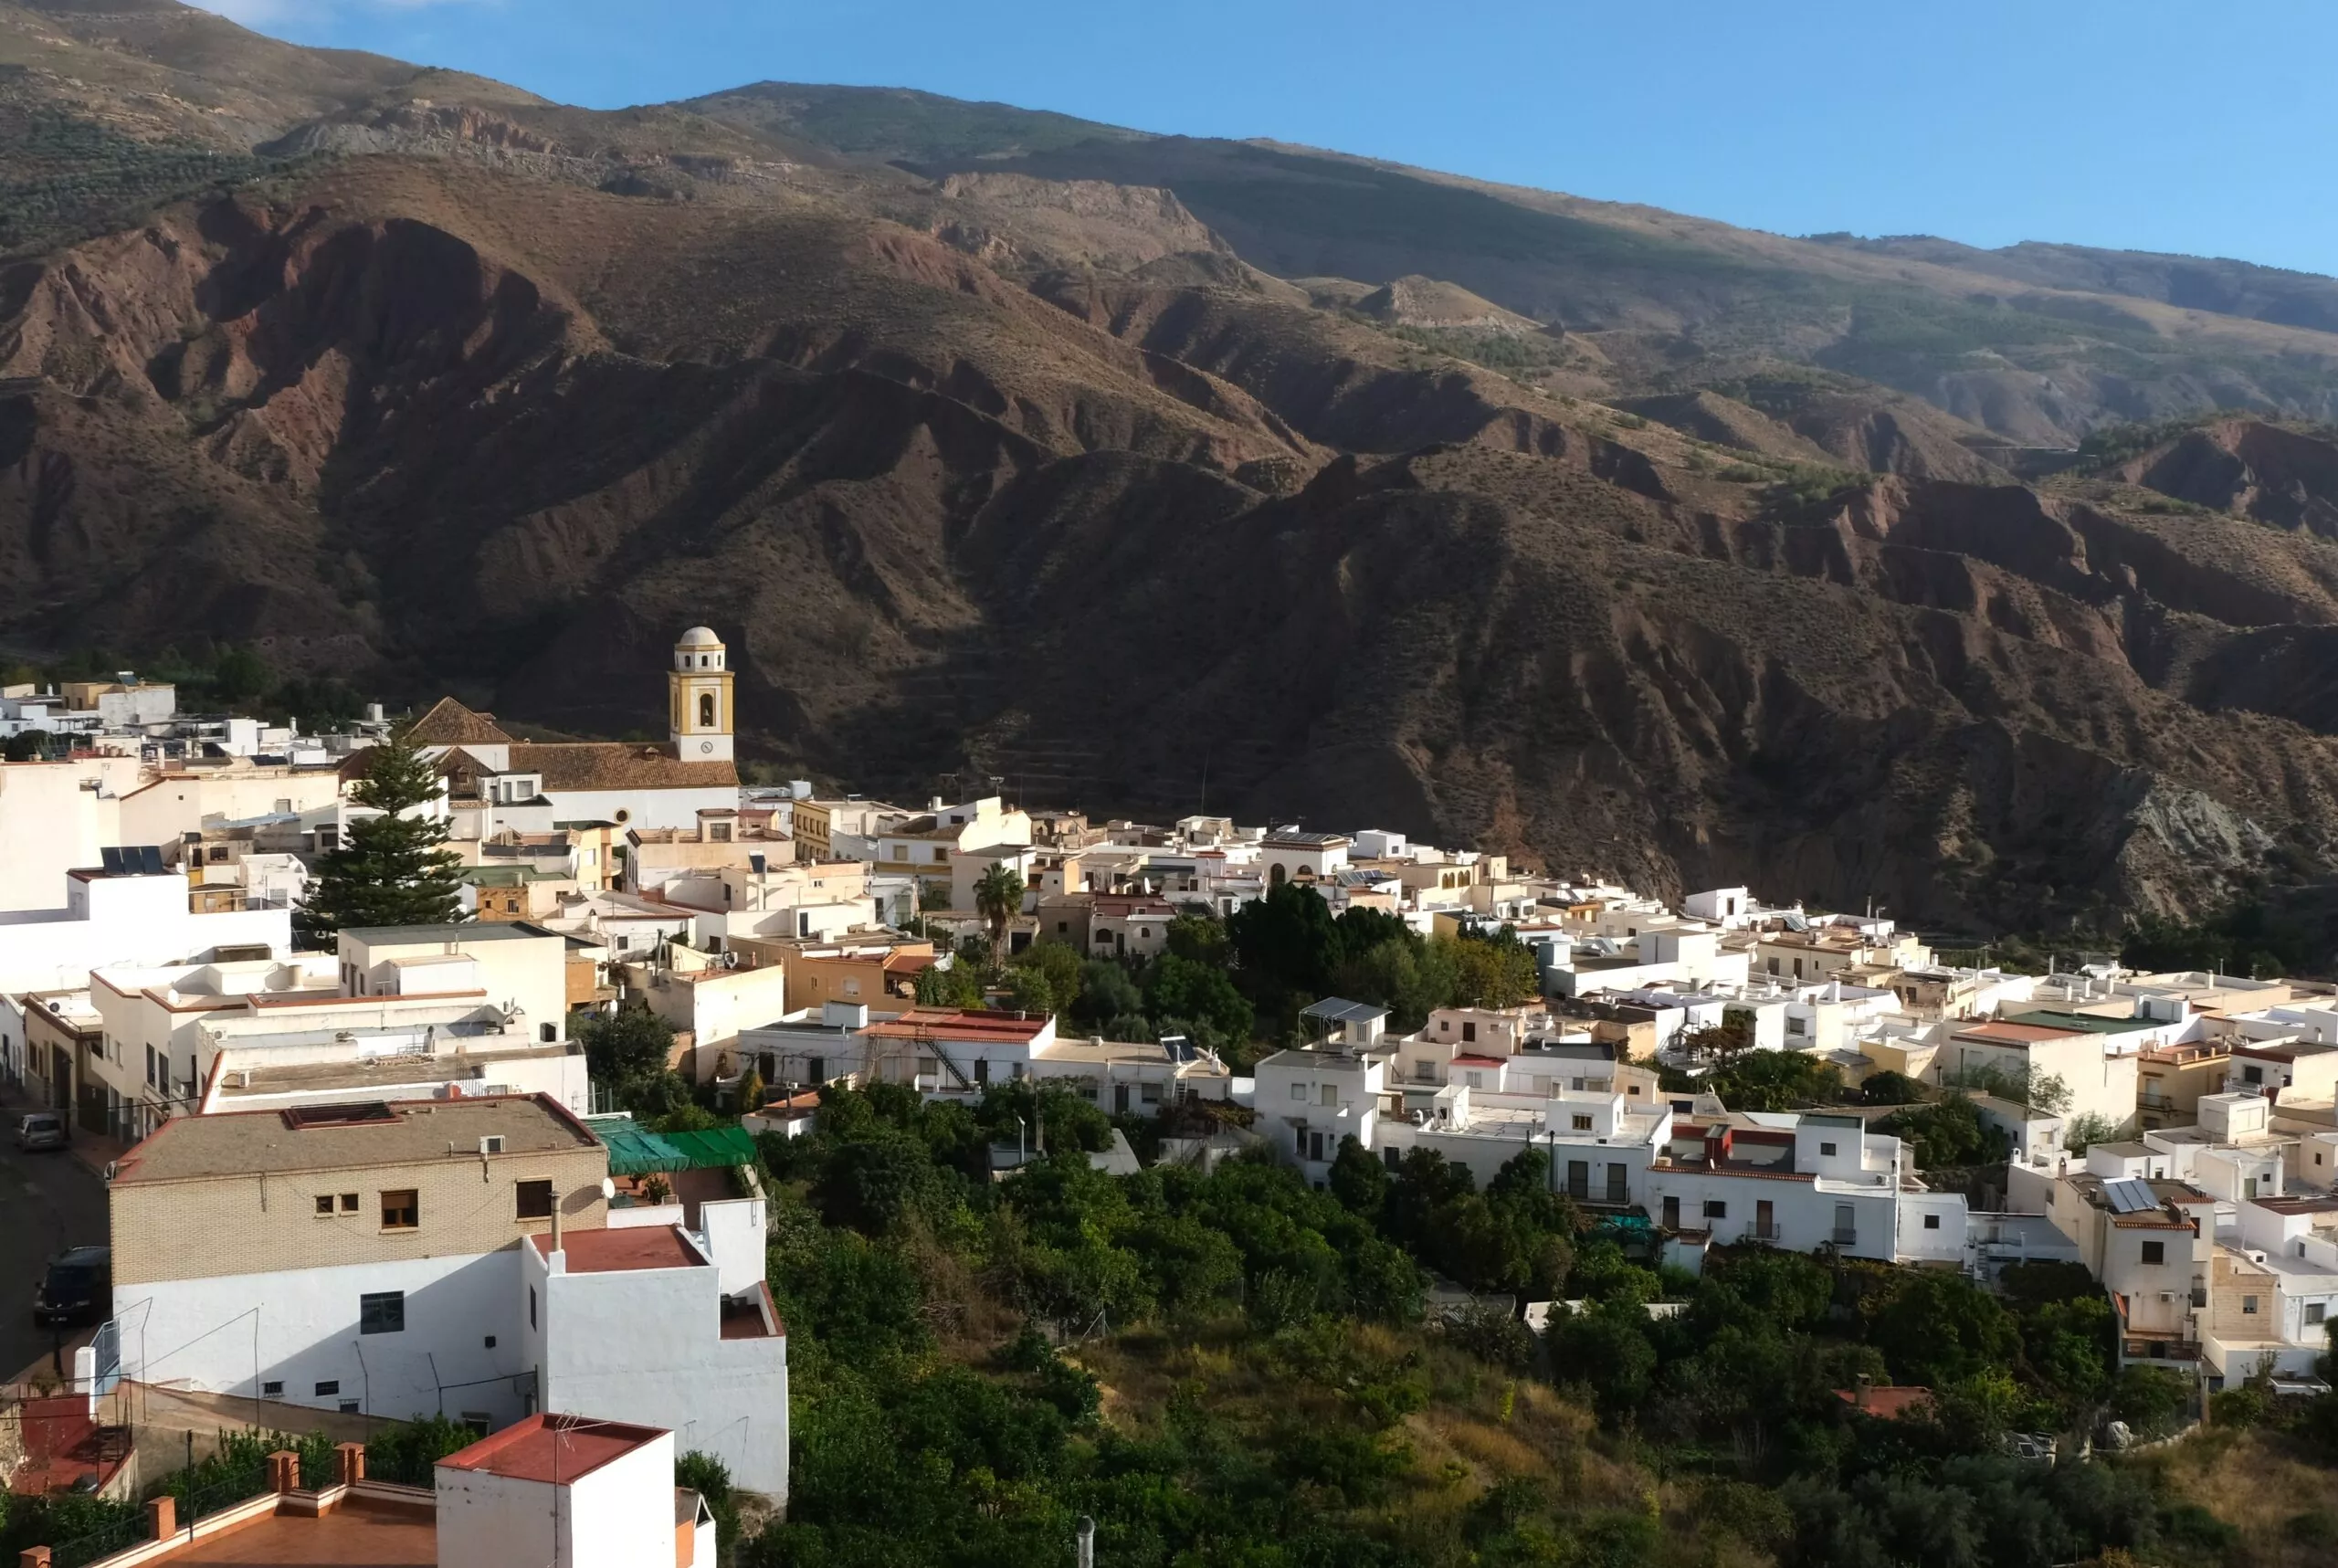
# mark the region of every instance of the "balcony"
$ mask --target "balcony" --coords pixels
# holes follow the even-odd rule
[[[1831,1244],[1838,1247],[1855,1246],[1858,1240],[1858,1234],[1856,1228],[1836,1227],[1830,1233]]]
[[[1745,1233],[1746,1239],[1774,1244],[1782,1241],[1782,1228],[1775,1224],[1764,1225],[1756,1223],[1748,1226]]]

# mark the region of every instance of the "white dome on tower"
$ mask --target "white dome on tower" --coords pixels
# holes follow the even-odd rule
[[[679,638],[674,649],[674,667],[677,671],[700,671],[721,670],[724,668],[727,656],[725,645],[711,628],[701,625],[690,627]]]

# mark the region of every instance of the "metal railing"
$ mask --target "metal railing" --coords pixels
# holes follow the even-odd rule
[[[1831,1243],[1838,1247],[1844,1247],[1857,1245],[1857,1232],[1855,1228],[1837,1227],[1831,1232]]]

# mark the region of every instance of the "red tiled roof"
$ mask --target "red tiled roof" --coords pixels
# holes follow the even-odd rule
[[[560,1414],[538,1414],[437,1462],[441,1467],[544,1483],[567,1484],[668,1433],[664,1429]]]
[[[682,761],[669,746],[631,742],[573,742],[511,745],[510,771],[541,774],[544,791],[560,791],[736,787],[739,781],[734,764],[729,762]]]
[[[568,1273],[611,1272],[703,1266],[703,1259],[682,1237],[679,1226],[667,1226],[563,1231],[560,1240]],[[532,1238],[539,1252],[549,1256],[553,1247],[550,1234],[538,1234]]]
[[[509,744],[512,738],[497,726],[492,715],[473,710],[449,696],[442,699],[406,730],[404,739],[416,747],[453,746],[470,744]]]
[[[1452,1058],[1454,1065],[1476,1068],[1501,1068],[1504,1064],[1504,1058],[1472,1054],[1457,1056]]]

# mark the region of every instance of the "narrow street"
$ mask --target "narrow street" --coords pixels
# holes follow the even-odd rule
[[[106,1243],[109,1237],[107,1200],[102,1180],[69,1152],[26,1153],[16,1149],[13,1133],[25,1105],[14,1100],[0,1103],[0,1380],[12,1378],[50,1352],[58,1331],[34,1324],[31,1302],[48,1259],[68,1247]],[[84,1327],[62,1330],[68,1345],[90,1331]]]

